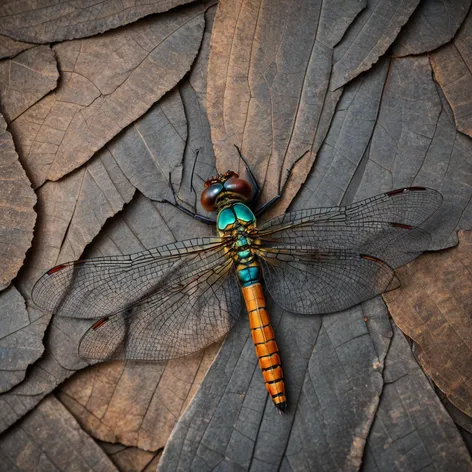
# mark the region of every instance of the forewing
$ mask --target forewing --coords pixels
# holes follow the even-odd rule
[[[430,241],[429,235],[419,227],[423,223],[438,209],[442,201],[441,193],[421,186],[391,191],[345,207],[321,208],[292,212],[270,220],[260,227],[258,237],[263,247],[282,248],[286,247],[293,248],[320,250],[327,249],[341,249],[362,254],[367,254],[381,259],[394,268],[404,264],[428,248]]]
[[[373,257],[339,249],[331,250],[260,250],[261,262],[265,284],[272,297],[283,308],[290,312],[305,314],[319,314],[340,311],[348,308],[387,290],[394,278],[394,270],[380,259]]]
[[[38,280],[33,289],[32,296],[34,303],[44,310],[62,316],[85,319],[99,318],[107,314],[116,312],[140,300],[166,284],[169,276],[193,264],[204,266],[203,260],[209,254],[220,251],[223,245],[221,238],[198,238],[166,245],[129,255],[87,259],[62,264],[51,269]]]
[[[201,270],[196,273],[189,266],[185,276],[174,276],[165,287],[133,305],[95,323],[84,335],[79,346],[79,355],[84,358],[101,360],[120,359],[162,360],[183,356],[202,349],[227,333],[238,319],[241,309],[241,295],[239,286],[232,269],[232,261],[222,252],[211,254],[205,270]]]

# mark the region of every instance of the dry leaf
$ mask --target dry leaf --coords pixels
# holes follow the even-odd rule
[[[31,244],[36,217],[33,207],[36,203],[36,196],[26,175],[20,163],[14,146],[12,137],[6,129],[7,125],[0,114],[0,181],[2,190],[0,196],[0,290],[6,288],[22,266],[25,254]]]
[[[40,357],[44,349],[41,340],[48,321],[38,311],[32,310],[28,312],[26,308],[24,299],[14,286],[10,285],[6,290],[0,292],[0,388],[0,392],[5,392],[24,379],[27,367]]]
[[[433,81],[430,66],[425,55],[394,59],[381,61],[370,70],[347,86],[334,116],[330,130],[313,169],[292,207],[296,209],[330,205],[346,204],[403,186],[422,185],[436,189],[442,193],[444,199],[441,208],[424,226],[432,236],[432,248],[439,249],[453,245],[457,241],[456,230],[472,225],[472,194],[470,183],[472,176],[472,140],[456,131],[450,109]]]
[[[454,36],[464,20],[469,10],[471,4],[471,0],[430,0],[421,2],[399,34],[392,47],[392,51],[395,56],[403,56],[413,54],[418,54],[430,51],[439,47],[451,40]]]
[[[18,41],[12,39],[4,35],[0,35],[0,59],[11,57],[16,55],[25,50],[35,46],[35,44]]]
[[[420,0],[403,0],[392,2],[388,0],[368,0],[366,9],[360,13],[334,50],[334,58],[333,75],[331,85],[331,90],[335,90],[349,82],[363,72],[371,68],[387,50],[396,38],[402,27],[413,13]]]
[[[41,230],[36,233],[32,249],[17,280],[17,285],[25,299],[29,301],[32,287],[38,278],[47,270],[58,263],[78,258],[85,247],[100,230],[106,220],[120,210],[126,202],[130,201],[135,190],[125,177],[109,152],[102,150],[85,166],[58,182],[48,182],[38,192],[38,219]],[[28,315],[23,316],[24,323],[13,332],[0,329],[0,337],[5,338],[0,344],[1,357],[9,359],[8,367],[0,366],[0,369],[16,371],[16,375],[8,383],[8,388],[22,380],[27,366],[36,360],[42,352],[41,341],[50,319],[50,314],[46,315],[35,308],[28,307]],[[62,338],[63,345],[69,345],[70,341]]]
[[[105,453],[87,434],[82,431],[74,419],[60,403],[53,396],[49,396],[41,402],[34,412],[10,429],[8,434],[0,437],[0,470],[7,472],[29,472],[33,470],[44,470],[61,472],[67,470],[77,470],[103,472],[117,470]]]
[[[401,289],[385,295],[389,309],[398,326],[418,344],[417,358],[425,371],[453,404],[472,417],[472,389],[469,381],[472,376],[472,323],[470,316],[472,309],[472,232],[461,232],[458,247],[443,252],[427,254],[399,270],[398,275],[402,284]]]
[[[50,268],[60,263],[79,258],[86,246],[98,233],[107,219],[122,209],[123,205],[131,200],[134,190],[109,152],[105,149],[98,153],[87,165],[57,182],[48,182],[39,189],[37,211],[40,228],[33,242],[33,248],[27,259],[25,267],[19,280],[19,287],[25,297],[29,298],[35,281]]]
[[[182,168],[182,161],[187,138],[187,123],[183,105],[178,89],[175,89],[167,94],[146,113],[120,134],[120,138],[110,142],[107,147],[131,183],[147,197],[154,200],[172,199],[170,194],[169,177],[173,177],[172,181],[177,188],[180,183]]]
[[[92,38],[61,43],[54,47],[62,79],[59,87],[24,113],[11,124],[22,160],[35,186],[39,186],[46,180],[56,180],[83,164],[98,150],[125,127],[138,118],[177,83],[189,69],[198,51],[204,27],[204,4],[168,13]]]
[[[439,83],[453,111],[457,128],[460,131],[472,137],[472,105],[470,98],[472,95],[472,75],[471,71],[472,65],[472,12],[470,11],[460,30],[453,40],[448,44],[431,54],[431,63],[433,67],[435,80]]]
[[[157,464],[160,458],[161,452],[149,452],[133,447],[128,447],[118,444],[111,444],[103,442],[99,443],[110,459],[118,468],[122,472],[155,472],[157,469]]]
[[[1,108],[7,122],[11,122],[48,93],[56,88],[59,75],[54,53],[50,47],[46,46],[39,46],[27,50],[12,59],[0,61],[0,92]]]
[[[84,3],[79,0],[61,0],[60,2],[40,4],[42,8],[38,8],[38,4],[29,0],[5,0],[0,8],[0,32],[12,38],[23,41],[30,41],[36,43],[44,43],[61,41],[89,36],[122,26],[154,13],[161,13],[180,5],[188,3],[193,0],[151,0],[144,2],[124,2],[120,0],[97,1]]]
[[[299,316],[287,313],[271,303],[270,312],[282,358],[290,408],[286,415],[279,415],[267,396],[257,362],[246,317],[242,317],[227,337],[220,352],[191,404],[174,431],[162,459],[161,470],[209,470],[217,465],[233,463],[245,470],[264,464],[271,469],[288,467],[287,460],[298,452],[302,455],[308,454],[312,467],[322,462],[328,470],[341,470],[347,454],[357,448],[351,460],[359,466],[362,455],[362,444],[352,445],[352,438],[357,434],[367,435],[382,385],[377,353],[365,325],[363,312],[359,307],[326,318],[327,324],[322,327],[320,316]],[[377,308],[372,306],[369,316],[375,317]],[[336,437],[336,444],[329,444],[329,437]],[[308,409],[316,409],[316,415],[310,414]],[[315,441],[311,435],[321,433]],[[357,405],[358,415],[353,409],[353,404]],[[320,357],[329,361],[320,363]],[[332,421],[324,422],[328,415]],[[315,343],[319,348],[313,351]]]
[[[104,441],[132,446],[149,451],[155,451],[165,446],[172,430],[205,374],[219,347],[216,345],[196,354],[164,363],[117,362],[101,364],[79,372],[61,387],[57,396],[90,435]]]
[[[406,339],[398,328],[394,325],[394,335],[385,363],[384,379],[385,383],[376,417],[368,441],[362,469],[366,472],[377,472],[391,470],[402,470],[407,471],[420,470],[465,471],[471,470],[472,466],[470,456],[456,427],[442,406],[434,391],[413,357]]]
[[[218,169],[223,172],[229,169],[244,172],[244,167],[234,146],[238,144],[261,185],[264,185],[263,201],[276,196],[279,182],[285,183],[288,169],[306,152],[310,151],[297,166],[286,190],[283,201],[278,207],[279,214],[285,209],[305,179],[328,129],[340,91],[332,92],[328,88],[332,66],[332,48],[341,38],[349,24],[363,7],[362,2],[339,1],[327,2],[295,1],[288,7],[284,2],[220,1],[214,24],[208,73],[208,113]]]

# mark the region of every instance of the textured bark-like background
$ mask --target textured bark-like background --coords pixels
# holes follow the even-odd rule
[[[162,471],[252,470],[343,471],[470,471],[472,443],[472,127],[472,0],[249,0],[59,1],[5,0],[0,3],[0,359],[0,471],[77,470]],[[424,226],[432,236],[431,251],[398,270],[401,288],[341,313],[324,316],[296,316],[270,302],[273,323],[283,358],[291,409],[279,416],[267,396],[244,315],[224,340],[185,358],[156,363],[119,361],[90,365],[77,355],[78,342],[91,322],[55,317],[38,309],[31,301],[31,288],[44,271],[59,263],[84,257],[130,253],[188,238],[213,235],[213,229],[189,217],[163,201],[170,196],[169,177],[181,200],[193,204],[209,175],[230,169],[245,172],[234,145],[240,146],[263,188],[262,199],[267,202],[287,180],[287,169],[295,164],[283,196],[271,215],[294,209],[342,205],[402,186],[423,185],[439,190],[445,198],[440,209]]]

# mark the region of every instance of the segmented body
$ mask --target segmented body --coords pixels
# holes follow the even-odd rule
[[[256,226],[256,218],[250,209],[241,202],[229,202],[226,206],[222,207],[218,213],[217,220],[217,228],[221,237],[230,239],[234,242],[227,250],[227,255],[235,261],[237,275],[240,283],[248,314],[252,337],[259,362],[267,389],[277,407],[282,410],[286,408],[287,404],[282,366],[273,328],[270,323],[270,318],[266,308],[266,302],[261,283],[260,266],[253,248],[254,241],[251,235]]]

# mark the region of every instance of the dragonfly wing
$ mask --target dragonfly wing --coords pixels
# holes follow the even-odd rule
[[[442,201],[441,193],[420,186],[388,192],[348,206],[297,211],[269,220],[255,235],[267,288],[276,302],[289,311],[300,313],[328,313],[342,310],[375,296],[393,287],[394,275],[393,269],[411,260],[429,247],[430,235],[418,226],[427,220],[439,207]]]
[[[232,268],[233,263],[222,250],[218,253],[213,253],[207,261],[206,268],[195,273],[190,266],[184,275],[174,274],[165,286],[156,292],[108,317],[101,319],[86,332],[79,345],[79,355],[85,359],[107,360],[111,359],[162,360],[183,356],[202,349],[227,333],[238,319],[241,309],[241,295],[239,286]]]
[[[263,247],[313,248],[317,250],[328,249],[342,249],[379,258],[395,268],[411,260],[430,246],[430,235],[419,227],[441,206],[442,198],[441,193],[421,186],[391,191],[345,207],[320,208],[289,213],[270,220],[260,227],[258,234]]]
[[[290,312],[304,314],[320,314],[341,311],[373,297],[387,290],[394,280],[394,270],[387,264],[378,258],[341,249],[325,250],[287,250],[277,249],[275,250],[261,250],[259,253],[265,284],[270,294],[280,306]]]
[[[141,299],[166,284],[169,275],[192,265],[195,271],[199,267],[204,268],[208,255],[221,250],[223,243],[220,238],[199,238],[170,244],[130,255],[106,257],[81,260],[58,265],[46,273],[36,282],[32,292],[33,302],[44,310],[52,312],[59,316],[87,319],[99,318],[107,314],[115,312]]]

